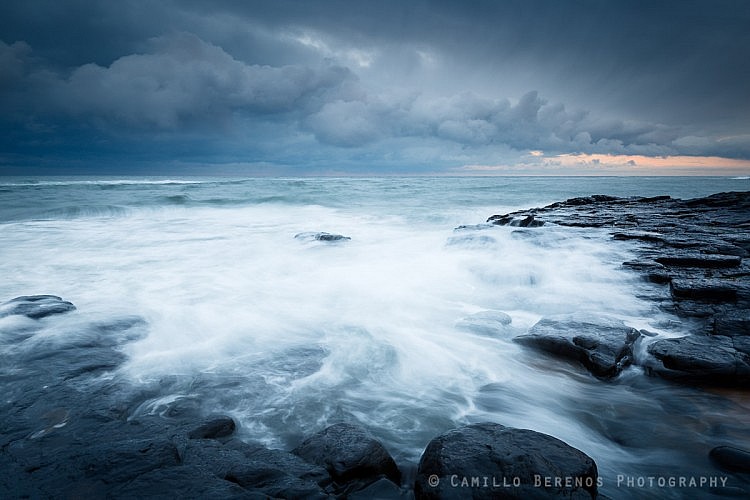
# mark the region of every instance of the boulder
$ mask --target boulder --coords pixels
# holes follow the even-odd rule
[[[57,296],[51,295],[35,295],[31,296],[22,296],[14,298],[0,306],[0,317],[15,315],[23,315],[33,319],[40,319],[52,315],[66,313],[77,309],[72,303],[64,300]]]
[[[632,363],[633,345],[640,335],[639,331],[625,325],[621,320],[605,317],[590,317],[580,314],[545,317],[532,327],[528,333],[514,338],[515,342],[564,358],[580,362],[594,375],[600,378],[610,378],[616,376],[626,367]]]
[[[291,452],[308,462],[325,468],[333,479],[339,486],[337,493],[348,493],[359,490],[384,477],[398,485],[401,480],[401,474],[394,460],[381,443],[360,427],[344,423],[332,425],[308,438]]]
[[[705,384],[734,386],[746,384],[750,379],[750,342],[743,343],[737,342],[731,337],[715,335],[710,336],[698,335],[690,335],[685,337],[659,340],[648,346],[648,352],[656,359],[647,364],[648,371],[665,378]]]
[[[730,446],[719,446],[714,448],[710,451],[709,456],[713,462],[723,469],[731,472],[750,473],[750,451]]]
[[[511,428],[495,423],[488,422],[474,424],[452,430],[430,441],[421,458],[418,468],[415,486],[416,499],[456,499],[463,498],[486,499],[511,498],[573,498],[588,499],[596,497],[598,478],[597,466],[592,458],[554,437],[530,430]]]
[[[189,439],[216,439],[229,436],[234,433],[236,426],[234,421],[231,417],[221,416],[208,421],[196,428],[190,431],[188,434]]]

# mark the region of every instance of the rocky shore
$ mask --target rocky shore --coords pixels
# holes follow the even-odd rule
[[[690,384],[747,388],[750,381],[750,258],[750,192],[729,192],[691,200],[681,200],[663,196],[647,198],[619,198],[601,195],[570,199],[545,207],[489,217],[487,224],[516,226],[519,231],[531,231],[546,224],[607,230],[614,240],[630,242],[639,258],[622,264],[658,286],[649,298],[665,310],[685,319],[690,328],[682,338],[659,339],[648,344],[648,356],[640,362],[648,373]],[[617,375],[623,368],[633,362],[632,347],[639,337],[654,335],[645,331],[632,331],[607,319],[544,318],[527,334],[516,338],[517,342],[560,356],[579,361],[595,375],[606,378]]]
[[[74,304],[54,295],[19,296],[0,305],[0,319],[7,320],[0,332],[0,423],[0,498],[592,498],[596,498],[601,484],[594,458],[550,435],[491,422],[476,423],[447,431],[429,442],[418,464],[397,464],[384,445],[362,427],[341,421],[302,439],[292,450],[278,450],[237,438],[237,423],[231,416],[206,413],[199,405],[174,403],[162,412],[135,412],[139,403],[158,393],[158,389],[138,388],[110,375],[126,360],[122,347],[147,335],[147,323],[132,315],[94,324],[46,337],[42,327],[77,312]],[[482,242],[484,231],[500,224],[525,233],[550,225],[596,228],[631,246],[638,258],[622,264],[650,283],[648,299],[684,320],[685,336],[661,339],[653,332],[631,328],[618,318],[572,314],[545,317],[514,340],[519,345],[576,363],[606,385],[632,366],[673,383],[745,391],[750,377],[750,193],[723,193],[700,199],[579,197],[545,207],[490,217],[486,224],[456,228]],[[717,470],[732,474],[745,485],[717,493],[744,495],[750,493],[750,451],[724,444],[705,452]],[[477,313],[456,326],[486,335],[511,323],[509,315]],[[329,242],[349,239],[326,233],[303,233],[297,239]]]

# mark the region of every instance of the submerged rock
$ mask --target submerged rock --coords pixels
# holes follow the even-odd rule
[[[543,318],[530,329],[528,333],[514,338],[515,342],[564,358],[580,362],[594,375],[601,378],[610,378],[616,376],[626,367],[632,363],[633,345],[640,335],[639,331],[625,325],[622,321],[604,317],[593,318],[582,315],[563,315]]]
[[[352,238],[338,234],[333,234],[325,232],[303,232],[295,235],[294,238],[299,240],[306,241],[338,242],[347,241]]]
[[[421,458],[418,468],[415,486],[416,499],[440,499],[465,498],[484,499],[507,498],[596,498],[598,483],[597,466],[592,458],[554,437],[530,430],[511,428],[494,423],[487,422],[470,425],[452,430],[430,441]],[[472,478],[478,478],[478,483],[472,483]]]
[[[66,313],[77,309],[71,302],[65,301],[60,297],[52,295],[34,295],[32,296],[21,296],[13,299],[0,305],[0,317],[15,315],[23,315],[33,319],[40,319],[52,315]]]
[[[339,487],[337,493],[353,492],[361,489],[383,477],[398,485],[401,480],[401,474],[395,462],[383,445],[362,428],[347,423],[339,423],[331,426],[304,440],[292,453],[311,463],[325,468]]]
[[[491,336],[495,336],[507,330],[513,319],[507,314],[501,311],[488,310],[472,314],[462,319],[456,323],[456,327],[480,335]]]

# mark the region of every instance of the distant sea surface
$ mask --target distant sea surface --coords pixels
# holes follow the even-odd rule
[[[430,439],[456,425],[487,420],[552,434],[594,457],[604,480],[603,492],[617,498],[616,475],[698,475],[708,470],[707,449],[723,435],[747,440],[748,415],[723,396],[668,384],[632,368],[609,384],[591,378],[586,371],[521,348],[510,340],[548,314],[574,313],[613,315],[636,327],[675,337],[689,329],[640,296],[647,284],[620,264],[632,257],[630,242],[613,242],[604,230],[543,226],[535,238],[522,238],[507,226],[481,232],[488,238],[461,240],[455,226],[482,223],[491,215],[586,195],[699,197],[718,192],[750,190],[748,178],[706,177],[564,177],[314,178],[0,177],[0,302],[22,295],[52,293],[76,304],[76,313],[45,319],[46,336],[63,335],[65,322],[91,322],[134,314],[147,320],[148,336],[126,346],[127,362],[112,375],[135,385],[161,385],[160,391],[131,411],[160,414],[175,401],[191,399],[212,412],[232,415],[239,423],[241,437],[288,450],[303,436],[337,421],[359,422],[382,440],[400,463],[415,463]],[[470,318],[485,311],[508,313],[513,323],[502,333],[483,330]],[[344,235],[352,240],[332,243],[294,237],[300,233],[321,231]],[[0,332],[13,327],[8,318],[0,318]],[[644,496],[669,496],[668,491],[644,491]]]

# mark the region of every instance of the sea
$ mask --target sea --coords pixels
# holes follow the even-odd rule
[[[620,264],[634,257],[634,243],[613,241],[605,229],[542,226],[531,239],[509,227],[493,227],[470,239],[456,227],[483,223],[490,216],[587,195],[699,197],[719,192],[750,190],[748,177],[416,177],[353,178],[77,177],[0,177],[0,303],[20,295],[55,294],[77,305],[74,313],[42,319],[47,339],[69,334],[72,326],[126,316],[144,318],[148,334],[123,347],[128,361],[106,376],[157,390],[131,410],[133,416],[164,413],[175,401],[192,400],[207,412],[231,415],[238,423],[240,438],[290,450],[303,437],[339,421],[360,424],[381,440],[401,466],[414,469],[427,443],[442,432],[469,423],[487,421],[548,433],[587,453],[597,462],[605,494],[620,498],[621,477],[696,477],[721,474],[709,463],[708,450],[719,444],[733,443],[750,447],[750,399],[742,392],[695,389],[662,381],[633,366],[611,382],[594,379],[585,369],[518,346],[512,340],[545,316],[574,313],[615,317],[632,326],[670,337],[687,335],[691,326],[659,309],[650,295],[669,292],[646,282]],[[639,490],[643,497],[670,497],[670,491],[646,486]],[[509,316],[511,324],[492,329],[480,319]],[[350,240],[319,241],[303,233],[341,234]],[[12,317],[0,318],[0,333],[13,328]]]

